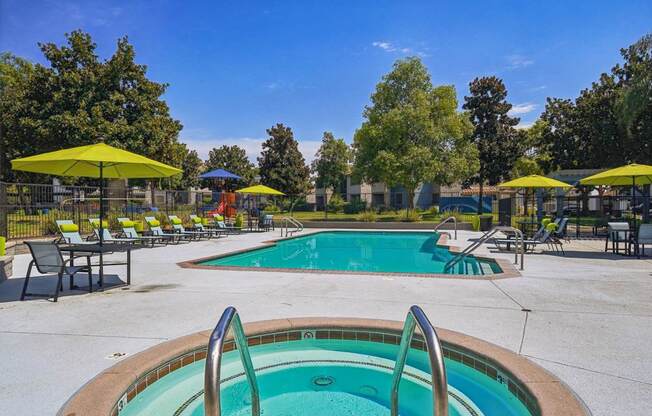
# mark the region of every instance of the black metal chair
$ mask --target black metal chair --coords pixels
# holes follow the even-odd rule
[[[22,291],[20,300],[22,301],[26,296],[51,298],[50,294],[27,293],[27,289],[32,269],[34,265],[41,274],[56,273],[58,277],[56,289],[52,299],[57,303],[59,292],[63,290],[63,276],[67,274],[70,278],[70,288],[73,289],[73,281],[74,275],[80,272],[88,272],[89,292],[92,292],[92,280],[91,255],[83,255],[64,260],[61,252],[55,242],[34,241],[28,242],[23,242],[28,246],[33,258],[29,265]],[[88,263],[83,266],[67,266],[66,264],[75,259],[75,258],[86,257]]]

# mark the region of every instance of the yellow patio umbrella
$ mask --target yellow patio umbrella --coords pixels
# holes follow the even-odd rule
[[[515,179],[498,185],[499,188],[522,188],[526,189],[541,188],[562,188],[567,189],[572,188],[572,185],[566,183],[555,179],[539,175],[534,174]],[[534,192],[533,194],[533,206],[534,204]],[[533,216],[532,221],[533,223]]]
[[[262,185],[256,185],[237,190],[234,192],[239,193],[243,193],[255,195],[285,195],[285,194],[272,188]]]
[[[74,176],[100,178],[100,222],[99,226],[100,244],[103,243],[102,221],[104,216],[103,204],[104,192],[104,178],[124,179],[133,178],[147,178],[168,177],[182,172],[181,170],[143,156],[110,146],[101,142],[95,144],[70,148],[12,160],[12,169],[17,170],[61,176]]]
[[[636,203],[636,198],[635,191],[636,185],[644,185],[652,183],[652,166],[648,165],[632,163],[627,165],[604,171],[594,175],[581,179],[579,184],[586,185],[626,186],[632,186],[632,210]],[[636,225],[636,216],[633,217]]]
[[[497,185],[500,188],[568,188],[572,188],[572,185],[566,183],[555,179],[539,175],[530,175],[522,177]]]

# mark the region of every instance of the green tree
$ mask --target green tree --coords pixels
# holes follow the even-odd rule
[[[367,181],[380,181],[390,186],[402,186],[408,194],[408,207],[413,208],[415,190],[421,183],[433,181],[442,184],[448,184],[465,179],[478,169],[477,150],[469,139],[472,128],[466,115],[458,113],[456,94],[453,86],[433,87],[429,74],[420,59],[414,57],[396,61],[391,72],[384,76],[371,97],[371,105],[366,107],[363,113],[365,120],[354,136],[354,176]]]
[[[34,68],[30,62],[9,53],[1,53],[0,59],[0,179],[7,181],[14,180],[23,180],[31,174],[11,170],[10,160],[22,156],[25,145],[29,147],[29,143],[20,144],[24,137],[21,133],[21,117],[25,110],[25,100],[27,81],[33,72]]]
[[[168,106],[161,98],[168,85],[154,82],[146,78],[146,67],[135,63],[135,51],[126,38],[118,39],[116,52],[108,60],[101,61],[95,53],[96,47],[89,35],[78,30],[66,35],[67,45],[59,46],[52,43],[38,44],[50,66],[37,65],[22,79],[24,91],[11,111],[15,121],[10,134],[14,146],[7,152],[14,157],[18,157],[97,142],[101,136],[109,144],[135,152],[178,167],[182,165],[184,154],[178,153],[178,134],[183,126],[170,116]]]
[[[183,173],[181,179],[181,188],[184,189],[194,188],[198,187],[200,183],[200,179],[199,177],[203,170],[204,165],[196,150],[189,150],[185,144],[180,144],[183,148],[179,151],[185,152],[185,156],[182,163],[182,167]]]
[[[237,181],[231,180],[225,180],[225,188],[232,190],[243,185],[248,185],[252,183],[256,174],[256,168],[254,164],[250,162],[244,149],[236,145],[231,146],[223,145],[218,148],[213,148],[209,153],[208,159],[205,163],[207,172],[213,170],[220,168],[224,169],[241,177],[242,179]]]
[[[267,130],[269,137],[262,145],[262,153],[258,158],[259,170],[262,184],[269,186],[282,192],[291,197],[293,201],[308,191],[310,186],[309,170],[301,153],[298,148],[298,142],[295,140],[291,129],[279,123]]]
[[[470,181],[479,184],[479,192],[478,213],[482,213],[483,186],[486,181],[493,186],[503,180],[513,168],[515,162],[523,154],[519,141],[523,138],[515,128],[520,119],[511,117],[507,114],[513,106],[507,102],[507,90],[501,79],[492,76],[474,79],[469,85],[470,95],[465,97],[463,108],[469,112],[470,119],[474,127],[472,138],[479,151],[479,169],[476,175]]]
[[[338,188],[346,179],[351,158],[351,152],[349,147],[343,139],[336,139],[331,132],[324,132],[321,145],[316,154],[315,159],[312,163],[311,170],[316,177],[316,187],[320,187],[324,188],[324,205],[328,206],[328,191],[331,190],[335,193]],[[324,209],[326,218],[328,209]]]

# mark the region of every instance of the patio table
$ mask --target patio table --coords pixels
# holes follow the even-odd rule
[[[127,285],[130,285],[131,281],[131,251],[134,247],[130,244],[124,244],[106,243],[102,245],[98,244],[70,244],[62,245],[59,247],[62,252],[67,252],[70,254],[70,258],[73,259],[75,253],[84,253],[97,254],[99,257],[99,263],[97,264],[99,267],[99,286],[103,288],[104,278],[104,266],[126,265],[127,271]],[[126,262],[115,261],[107,262],[104,261],[104,255],[115,252],[126,252]],[[74,260],[71,260],[71,266],[74,265]]]
[[[537,226],[538,228],[539,222],[535,220],[521,220],[516,222],[519,226],[519,228],[527,237],[531,237],[536,231]]]

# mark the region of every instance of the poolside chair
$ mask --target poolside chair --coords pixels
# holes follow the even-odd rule
[[[567,235],[567,234],[566,230],[569,219],[568,217],[563,217],[560,222],[558,218],[555,222],[558,224],[556,232],[554,230],[553,236],[559,239],[565,239],[566,241],[570,241]]]
[[[652,244],[652,224],[640,224],[637,235],[634,241],[635,247],[635,252],[638,258],[645,255],[645,244]]]
[[[148,225],[153,236],[164,238],[174,243],[178,243],[182,241],[182,240],[187,242],[192,237],[177,233],[170,233],[164,232],[160,226],[160,222],[154,217],[145,217],[145,220]]]
[[[94,242],[83,239],[79,232],[79,227],[71,220],[56,220],[55,222],[61,235],[61,236],[57,242],[69,244],[97,244]]]
[[[274,230],[275,228],[274,229],[273,215],[267,214],[266,214],[262,216],[262,220],[260,221],[259,222],[259,228],[260,228],[264,231]]]
[[[625,253],[629,252],[630,226],[628,222],[609,222],[607,236],[605,242],[605,252],[609,251],[608,250],[609,242],[612,241],[612,252],[617,254],[620,250],[620,243],[625,243]]]
[[[553,226],[554,222],[547,226],[546,231],[542,235],[535,239],[527,239],[523,241],[525,250],[526,252],[530,252],[534,251],[534,248],[541,245],[546,245],[552,250],[565,254],[562,242],[557,238],[553,234],[556,227]],[[497,239],[493,241],[497,248],[502,250],[501,245],[504,244],[508,246],[517,242],[513,239]]]
[[[90,255],[83,255],[64,260],[60,250],[55,242],[35,241],[24,241],[30,251],[32,258],[27,271],[21,294],[20,300],[23,301],[26,296],[35,297],[53,297],[53,301],[57,303],[59,292],[63,290],[63,276],[68,275],[70,279],[70,288],[73,289],[73,281],[75,274],[82,272],[86,272],[88,277],[89,285],[89,292],[92,292],[92,273]],[[33,266],[42,274],[56,273],[58,278],[54,295],[35,293],[28,293],[27,290]],[[84,266],[67,266],[66,264],[78,257],[86,257],[88,263]]]
[[[183,226],[181,219],[174,215],[168,215],[168,217],[174,230],[178,233],[184,235],[190,236],[199,239],[203,237],[209,238],[211,237],[211,233],[207,231],[196,231],[186,230]]]
[[[213,227],[208,228],[202,223],[202,218],[196,215],[192,214],[189,217],[192,223],[194,231],[200,231],[208,233],[210,237],[214,237],[218,238],[222,236],[222,235],[226,235],[226,232],[218,227],[213,228]]]
[[[215,223],[217,228],[221,229],[230,234],[240,234],[242,231],[242,227],[238,227],[234,225],[227,225],[224,220],[224,217],[219,214],[213,214],[214,222]]]
[[[110,232],[108,223],[105,219],[102,224],[102,238],[103,242],[107,242],[125,244],[134,244],[137,240],[130,238],[122,238],[114,237]],[[99,227],[100,222],[98,218],[89,218],[89,221],[93,229],[95,236],[98,241],[100,236]]]
[[[134,222],[129,219],[130,218],[122,217],[117,219],[122,227],[122,232],[125,237],[136,241],[140,241],[142,244],[151,243],[152,248],[156,242],[160,242],[167,245],[168,238],[157,236],[147,236],[139,235],[134,226]]]

